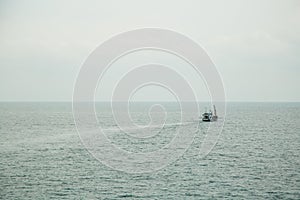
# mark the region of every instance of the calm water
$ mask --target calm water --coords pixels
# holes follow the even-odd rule
[[[222,134],[217,144],[211,153],[204,160],[196,156],[205,132],[199,131],[193,143],[185,154],[176,161],[161,170],[154,173],[142,174],[129,174],[111,169],[97,161],[83,146],[76,131],[70,103],[0,103],[0,192],[1,199],[151,199],[300,199],[300,103],[228,103],[226,123]],[[104,108],[99,108],[99,117],[101,126],[106,127],[112,140],[117,144],[130,151],[159,148],[162,141],[167,142],[171,137],[176,127],[166,129],[164,138],[153,141],[145,146],[141,144],[134,144],[136,148],[132,148],[132,143],[126,141],[115,128],[111,117]],[[137,106],[132,117],[142,123],[149,120],[143,109]],[[173,106],[168,123],[176,123],[177,109]],[[205,123],[199,126],[207,126]]]

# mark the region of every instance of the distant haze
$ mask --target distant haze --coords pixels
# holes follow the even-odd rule
[[[157,0],[147,1],[132,0],[126,1],[46,1],[32,0],[26,1],[0,0],[0,101],[71,101],[74,83],[81,66],[91,52],[104,41],[117,34],[122,32],[145,27],[156,27],[170,29],[186,35],[201,45],[208,53],[213,60],[223,79],[228,101],[300,101],[300,1],[263,1],[259,0],[249,1],[230,0],[226,1],[173,1],[169,0],[161,1]],[[137,100],[149,100],[149,96],[159,97],[159,100],[169,100],[173,98],[159,89],[148,88],[136,96]],[[150,57],[159,60],[167,59],[152,53],[138,56],[142,60]],[[203,96],[203,100],[207,100],[202,81],[199,82],[198,96]],[[166,62],[175,66],[180,64],[174,59]],[[109,80],[114,79],[117,75],[117,69]],[[125,59],[119,64],[130,64],[128,57],[128,63]],[[107,90],[97,92],[109,93],[109,86]],[[191,76],[191,81],[195,81]],[[104,98],[99,100],[109,100]]]

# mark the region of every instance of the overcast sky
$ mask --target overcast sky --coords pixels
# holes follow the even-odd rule
[[[146,27],[157,27],[170,29],[185,34],[204,47],[213,60],[223,79],[226,90],[227,100],[232,101],[300,101],[300,1],[275,0],[265,1],[260,0],[250,1],[191,1],[157,0],[145,1],[141,0],[115,1],[50,1],[30,0],[26,1],[0,0],[0,101],[71,101],[74,83],[81,66],[90,53],[102,42],[114,35],[129,30]],[[140,99],[146,98],[142,95]]]

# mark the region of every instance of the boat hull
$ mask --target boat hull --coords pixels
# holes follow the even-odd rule
[[[210,118],[202,118],[202,121],[205,122],[210,122],[217,121],[218,117],[216,116],[214,116]]]

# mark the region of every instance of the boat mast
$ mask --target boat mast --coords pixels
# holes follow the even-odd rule
[[[214,115],[217,116],[216,108],[214,104],[213,106],[214,110]]]

